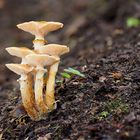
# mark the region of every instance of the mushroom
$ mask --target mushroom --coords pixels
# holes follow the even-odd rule
[[[10,47],[6,48],[7,52],[11,55],[16,56],[22,58],[22,59],[21,63],[24,64],[26,64],[25,56],[29,54],[34,54],[35,52],[34,51],[24,47],[19,48],[17,47]]]
[[[46,55],[42,54],[31,54],[26,56],[26,61],[27,59],[28,64],[32,65],[36,67],[36,71],[35,84],[34,89],[35,87],[35,99],[39,112],[40,110],[40,115],[45,114],[43,113],[47,113],[48,109],[45,103],[44,104],[43,93],[43,87],[44,75],[47,71],[48,70],[43,68],[46,66],[50,66],[57,62],[58,60],[59,62],[59,58],[54,56],[50,56],[45,54]]]
[[[21,64],[27,64],[25,57],[26,55],[30,54],[34,54],[35,52],[34,51],[24,47],[17,48],[19,47],[9,47],[5,49],[7,50],[7,52],[11,55],[19,57],[22,59],[21,62]],[[30,99],[29,97],[31,104],[32,102],[32,106],[35,106],[34,93],[32,87],[33,89],[33,82],[32,75],[30,72],[27,76],[26,74],[28,80],[26,81],[29,83],[27,87],[25,88],[29,88],[26,90],[30,91]],[[12,67],[13,69],[13,64]]]
[[[55,77],[58,70],[59,62],[61,61],[59,61],[50,66],[48,77],[46,89],[46,103],[49,109],[52,110],[54,107],[55,99],[54,95],[55,89]],[[53,44],[50,44],[43,46],[39,49],[39,53],[43,53],[54,56],[60,59],[60,56],[64,54],[69,52],[69,48],[68,47],[64,45]]]
[[[34,35],[35,35],[35,41],[33,41],[35,50],[36,50],[40,47],[45,44],[45,41],[44,36],[49,32],[54,31],[58,29],[63,27],[63,24],[59,22],[54,22],[38,21],[31,21],[29,22],[25,22],[17,25],[18,28],[30,33]]]
[[[26,64],[6,64],[6,65],[8,68],[9,69],[15,73],[21,76],[19,80],[18,80],[20,84],[20,89],[22,98],[22,102],[25,109],[27,113],[31,118],[33,120],[37,120],[38,118],[38,112],[36,110],[33,98],[34,98],[32,93],[33,93],[31,85],[32,85],[30,78],[31,78],[30,73],[31,71],[32,73],[33,67],[30,66]]]

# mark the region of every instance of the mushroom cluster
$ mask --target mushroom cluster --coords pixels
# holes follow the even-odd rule
[[[18,81],[20,84],[20,88],[22,100],[23,105],[27,113],[33,121],[34,120],[39,120],[45,118],[47,113],[55,108],[55,81],[56,73],[57,73],[60,60],[60,56],[64,54],[69,52],[69,48],[68,47],[64,45],[54,44],[44,44],[47,42],[44,37],[47,34],[52,31],[54,31],[58,29],[63,27],[63,24],[58,22],[35,21],[29,21],[31,22],[27,22],[20,24],[17,25],[18,28],[30,33],[34,35],[35,37],[33,44],[34,49],[32,50],[29,49],[25,47],[12,47],[6,48],[9,54],[17,57],[21,58],[21,64],[6,64],[7,67],[12,71],[19,75],[20,75],[20,77]],[[45,84],[45,89],[44,87]]]

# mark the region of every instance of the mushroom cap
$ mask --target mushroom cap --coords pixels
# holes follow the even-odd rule
[[[33,67],[32,67],[27,64],[6,64],[6,67],[15,73],[19,75],[27,74],[28,73],[32,71],[33,69]]]
[[[17,25],[18,28],[30,33],[34,35],[35,35],[39,34],[44,35],[49,32],[54,31],[58,29],[63,27],[63,24],[59,22],[53,22],[39,21],[31,21],[29,22],[25,22]]]
[[[55,62],[59,61],[59,58],[54,56],[50,56],[45,54],[31,54],[26,56],[26,61],[27,59],[28,64],[35,66],[40,66],[40,67],[53,65]]]
[[[25,58],[24,57],[29,54],[34,54],[35,52],[34,51],[24,47],[19,48],[17,47],[8,47],[10,48],[6,48],[7,52],[11,55],[16,56],[21,58]]]
[[[64,54],[69,52],[69,47],[65,46],[66,45],[53,44],[50,44],[42,46],[39,50],[39,53],[43,54],[44,53],[49,55],[58,56],[58,57]]]

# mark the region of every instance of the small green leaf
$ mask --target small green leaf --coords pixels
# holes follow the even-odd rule
[[[140,24],[140,20],[139,19],[134,17],[129,17],[131,18],[128,18],[126,22],[128,28],[129,27],[138,27]]]
[[[85,77],[85,75],[81,73],[81,72],[77,70],[72,68],[67,68],[69,69],[64,69],[64,71],[69,73],[83,77]]]
[[[62,75],[61,76],[65,78],[70,79],[71,77],[68,73],[64,72],[60,74]]]
[[[98,115],[103,118],[106,118],[109,114],[109,112],[105,111],[102,112]]]

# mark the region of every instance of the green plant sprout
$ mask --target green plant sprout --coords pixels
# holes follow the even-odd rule
[[[98,114],[100,115],[98,115],[100,119],[106,118],[109,114],[109,112],[108,111],[104,111],[100,113]]]
[[[70,79],[71,77],[71,75],[65,72],[62,72],[61,75],[63,78]]]
[[[140,20],[137,18],[133,17],[129,17],[126,22],[128,28],[129,27],[138,27],[140,24]]]
[[[75,75],[79,76],[83,78],[85,78],[85,75],[79,71],[73,68],[69,67],[70,68],[64,69],[64,71],[65,72],[61,73],[62,77],[69,79],[71,78],[71,75]]]

